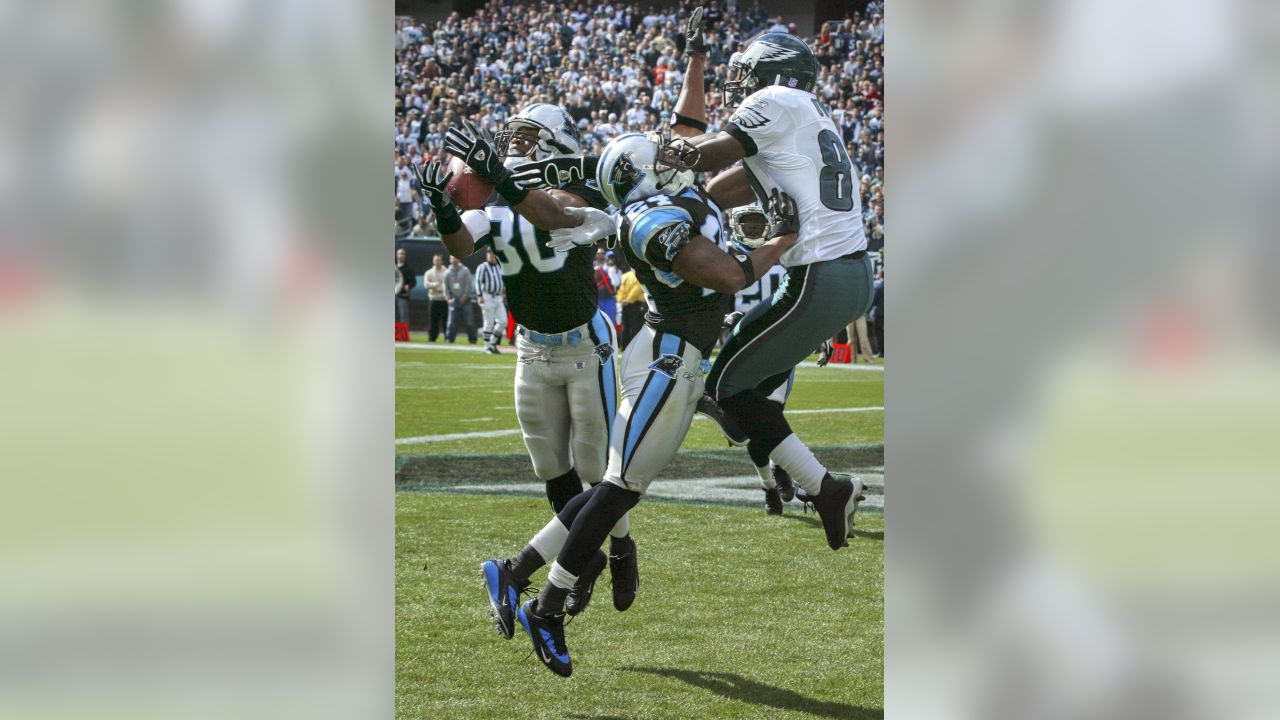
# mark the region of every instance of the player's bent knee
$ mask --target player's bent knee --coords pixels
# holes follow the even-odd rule
[[[610,476],[606,476],[601,483],[603,485],[607,484],[635,495],[637,502],[644,493],[647,483],[641,484],[634,483],[627,481],[624,477]]]
[[[769,400],[764,394],[757,390],[749,389],[717,401],[720,406],[743,430],[765,457],[792,432],[784,416],[781,406]]]
[[[629,488],[617,482],[606,480],[596,487],[596,494],[603,494],[603,498],[599,502],[605,503],[614,509],[619,515],[624,514],[635,506],[641,499],[643,491]]]

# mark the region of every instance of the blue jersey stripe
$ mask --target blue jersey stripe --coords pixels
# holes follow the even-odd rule
[[[609,359],[602,362],[599,372],[601,380],[607,431],[606,437],[611,437],[614,420],[617,410],[617,385],[613,358],[611,354]],[[603,312],[598,311],[593,318],[592,327],[601,344],[609,342],[611,335],[607,320]]]
[[[631,457],[643,437],[644,430],[661,409],[663,397],[674,380],[660,371],[651,370],[649,374],[649,383],[637,401],[631,417],[628,435],[624,444],[623,461],[623,472],[628,467]],[[673,355],[679,357],[680,337],[664,333],[660,336],[660,355]]]

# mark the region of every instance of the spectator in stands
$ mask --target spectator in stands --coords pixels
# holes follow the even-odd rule
[[[402,248],[396,250],[396,266],[401,278],[401,284],[395,296],[396,308],[396,323],[410,323],[410,292],[417,284],[416,271],[408,264],[406,251]]]
[[[403,159],[443,158],[440,147],[444,130],[466,118],[494,130],[513,114],[532,102],[561,103],[578,125],[585,153],[599,152],[609,138],[623,131],[650,130],[672,114],[684,65],[682,22],[693,2],[663,8],[628,1],[603,4],[537,2],[532,0],[490,0],[472,18],[456,13],[427,27],[409,19],[398,23],[395,58],[395,123],[391,129],[397,169]],[[864,9],[827,22],[811,42],[821,66],[815,93],[830,108],[859,174],[870,181],[862,185],[862,208],[870,208],[883,160],[883,3],[875,0]],[[794,33],[792,26],[753,0],[704,4],[711,42],[706,79],[709,130],[720,129],[734,108],[722,105],[729,60],[751,36],[767,28]],[[883,231],[883,212],[878,223],[867,222],[873,233]],[[785,9],[779,0],[773,0],[774,10]]]
[[[868,314],[868,322],[875,355],[880,358],[884,358],[884,269],[882,264],[874,284],[872,307]]]
[[[614,276],[609,267],[606,252],[601,248],[597,253],[594,264],[595,279],[597,287],[599,308],[608,318],[616,320],[616,303],[615,296],[617,285],[614,280]],[[611,250],[607,255],[612,255]],[[616,271],[616,267],[612,270]]]
[[[615,298],[620,308],[621,316],[621,331],[619,337],[619,349],[624,349],[643,326],[646,307],[646,303],[643,288],[636,277],[634,270],[629,270],[622,275]]]
[[[436,230],[433,216],[429,213],[424,212],[419,216],[417,221],[412,230],[412,235],[418,237],[431,237],[436,235]]]
[[[451,257],[451,267],[444,274],[444,290],[449,309],[449,314],[446,332],[446,340],[450,343],[454,343],[460,326],[465,327],[470,343],[474,345],[477,341],[477,331],[474,311],[475,299],[472,272],[456,257]]]
[[[433,266],[424,273],[424,283],[428,293],[429,307],[428,337],[430,342],[435,342],[441,333],[445,333],[449,314],[449,305],[444,291],[446,268],[443,255],[437,253],[433,258]]]

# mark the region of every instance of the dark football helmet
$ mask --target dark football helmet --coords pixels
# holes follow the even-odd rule
[[[738,59],[730,62],[729,77],[725,84],[725,90],[728,94],[727,104],[734,106],[745,97],[766,86],[779,85],[812,92],[816,84],[818,73],[818,62],[812,51],[803,40],[787,33],[769,32],[758,36],[751,41]]]

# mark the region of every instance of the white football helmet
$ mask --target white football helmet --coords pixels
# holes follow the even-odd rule
[[[632,133],[622,134],[608,143],[600,157],[597,168],[596,181],[606,200],[611,204],[620,208],[628,204],[659,194],[675,195],[694,183],[694,172],[663,161],[660,151],[666,140],[660,133]]]
[[[501,157],[524,159],[528,161],[536,161],[554,157],[579,155],[581,151],[577,128],[568,113],[559,106],[543,103],[534,103],[510,118],[495,138],[495,148]]]
[[[765,242],[770,223],[768,217],[759,204],[751,204],[734,208],[730,211],[728,223],[735,241],[749,248],[758,248]]]

